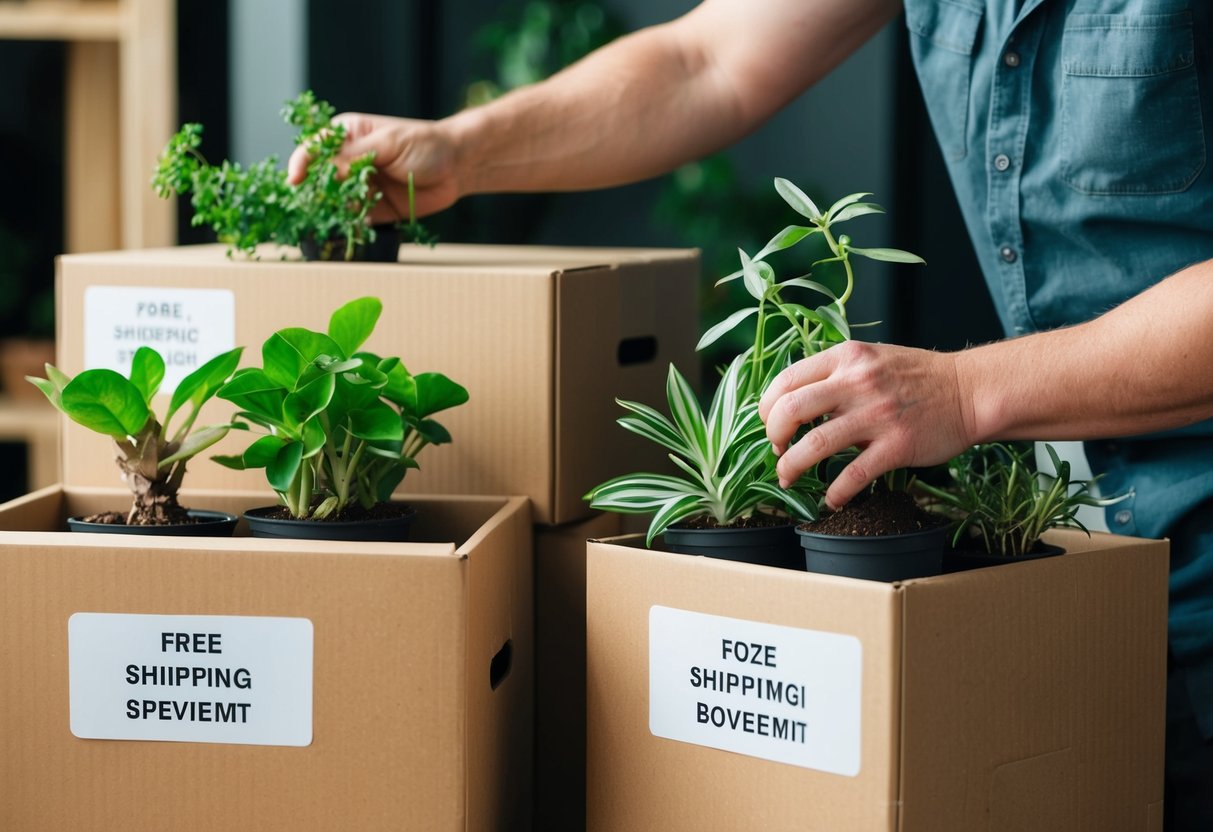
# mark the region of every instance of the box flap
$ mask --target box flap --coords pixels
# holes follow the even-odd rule
[[[1000,566],[908,583],[904,587],[901,829],[966,832],[976,829],[1127,829],[1125,818],[1138,817],[1145,832],[1149,805],[1161,799],[1166,646],[1167,543],[1112,536],[1054,532],[1047,539],[1069,550],[1065,556]]]

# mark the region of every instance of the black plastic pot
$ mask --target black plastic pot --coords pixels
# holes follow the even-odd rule
[[[249,525],[252,536],[266,538],[369,542],[374,541],[401,542],[409,540],[411,526],[416,516],[415,510],[410,508],[400,517],[351,521],[340,521],[297,519],[280,519],[265,517],[265,513],[277,511],[280,506],[268,506],[249,510],[242,515]]]
[[[947,525],[900,535],[870,536],[848,536],[832,535],[796,528],[808,572],[812,572],[886,582],[937,575],[941,573],[943,554],[946,548],[950,530]]]
[[[1053,557],[1064,554],[1065,550],[1057,546],[1046,544],[1040,544],[1032,551],[1023,555],[1011,557],[993,554],[978,550],[949,549],[944,552],[943,561],[943,571],[947,574],[975,569]]]
[[[88,522],[79,517],[70,517],[67,521],[69,531],[111,534],[169,536],[197,536],[220,537],[231,536],[238,521],[237,515],[224,512],[203,510],[187,510],[188,515],[198,520],[198,522],[169,525],[131,525]]]
[[[355,246],[351,261],[356,262],[394,262],[398,260],[400,244],[400,232],[394,224],[375,225],[376,238],[373,243]],[[325,261],[340,262],[345,260],[346,243],[344,238],[333,238],[322,244],[310,236],[300,241],[300,249],[306,261]]]
[[[746,528],[715,528],[703,529],[671,527],[663,535],[668,550],[681,554],[696,555],[803,571],[803,562],[794,532],[794,524],[790,522],[783,525]]]

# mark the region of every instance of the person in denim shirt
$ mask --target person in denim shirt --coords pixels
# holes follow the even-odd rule
[[[1081,439],[1106,492],[1134,494],[1108,511],[1112,531],[1172,540],[1167,795],[1168,830],[1213,830],[1213,422],[1213,189],[1208,132],[1213,129],[1213,4],[1205,0],[904,0],[907,35],[930,115],[985,276],[1009,340],[951,354],[850,341],[791,367],[766,391],[761,408],[785,484],[827,456],[856,444],[864,449],[830,487],[826,500],[837,508],[888,469],[941,463],[976,441],[1028,438]],[[473,192],[579,190],[637,181],[718,149],[749,133],[842,61],[904,8],[894,0],[706,0],[678,20],[622,38],[547,81],[437,122],[355,114],[341,116],[349,129],[346,159],[374,149],[385,196],[373,220],[400,219],[407,204],[403,183],[415,173],[419,214],[432,213]],[[825,414],[832,418],[810,434],[812,441],[789,444],[796,427]],[[290,176],[301,179],[307,158],[300,149],[290,159]]]

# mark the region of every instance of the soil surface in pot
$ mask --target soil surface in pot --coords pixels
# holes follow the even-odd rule
[[[946,525],[947,520],[920,507],[909,493],[901,491],[892,491],[879,486],[868,494],[858,496],[839,510],[823,516],[819,521],[800,524],[799,529],[822,534],[842,536],[877,536],[906,534]]]
[[[363,508],[359,503],[350,504],[339,514],[320,519],[308,518],[308,522],[357,522],[396,519],[412,513],[412,507],[402,503],[379,503],[368,509]],[[296,520],[285,506],[275,506],[271,508],[256,512],[260,518],[273,520]]]
[[[764,514],[755,514],[750,517],[739,519],[730,524],[722,526],[717,523],[715,519],[709,516],[696,517],[674,524],[674,528],[699,530],[708,529],[731,529],[768,528],[786,525],[790,522],[788,518]]]
[[[105,525],[127,525],[127,513],[112,511],[108,511],[80,518],[84,522]],[[208,518],[199,518],[188,515],[183,508],[180,515],[173,515],[171,519],[167,519],[163,522],[153,523],[139,523],[131,525],[187,525],[214,521]]]

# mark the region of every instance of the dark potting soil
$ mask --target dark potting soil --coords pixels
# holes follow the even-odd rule
[[[396,519],[407,515],[413,510],[408,505],[400,503],[379,503],[368,509],[363,508],[359,503],[347,504],[345,509],[337,515],[331,515],[322,519],[309,518],[308,522],[354,522]],[[290,520],[297,519],[292,516],[287,508],[283,506],[276,506],[271,509],[257,512],[260,517],[273,520]]]
[[[737,520],[726,526],[719,525],[714,518],[707,516],[693,518],[674,524],[673,528],[702,530],[707,529],[731,529],[768,528],[785,525],[789,522],[788,518],[764,514],[755,514],[750,517]]]
[[[121,512],[109,511],[87,516],[80,519],[85,522],[106,525],[127,525],[127,515]],[[189,525],[207,521],[187,515],[174,519],[170,522],[155,524],[134,524],[137,525]]]
[[[855,498],[840,510],[824,515],[819,521],[801,524],[799,528],[818,533],[842,536],[872,536],[906,534],[946,525],[947,520],[920,507],[909,493],[901,491],[890,491],[886,488],[879,488],[867,494]]]

